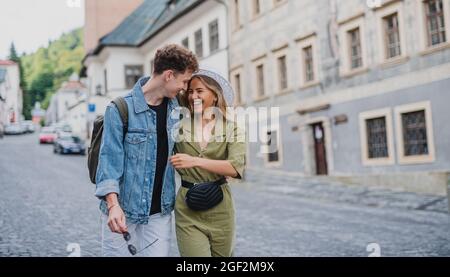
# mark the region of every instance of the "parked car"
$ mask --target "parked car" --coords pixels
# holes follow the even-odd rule
[[[25,133],[26,131],[26,130],[23,125],[22,125],[19,123],[13,123],[11,124],[6,126],[4,131],[5,135],[20,135]]]
[[[85,142],[82,140],[77,136],[61,136],[55,141],[54,146],[54,153],[65,154],[78,154],[85,155],[86,153],[86,149]]]
[[[24,121],[21,123],[24,128],[27,134],[28,133],[34,133],[35,131],[35,126],[33,121],[29,120],[25,121]]]
[[[43,127],[39,136],[39,140],[40,144],[50,144],[55,142],[56,138],[56,134],[54,128],[48,127]]]
[[[0,124],[0,138],[1,140],[4,136],[4,126],[1,122]]]

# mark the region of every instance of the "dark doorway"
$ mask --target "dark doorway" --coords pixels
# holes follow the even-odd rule
[[[316,174],[319,175],[327,175],[328,173],[326,153],[325,136],[324,128],[322,123],[319,123],[311,125],[313,133],[314,145],[315,152]]]

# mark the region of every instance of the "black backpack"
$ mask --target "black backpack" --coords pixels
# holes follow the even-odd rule
[[[96,173],[98,165],[99,155],[103,132],[104,116],[99,116],[94,122],[94,124],[91,138],[91,144],[88,150],[88,167],[89,171],[90,179],[93,184],[96,184]],[[124,137],[128,129],[128,107],[126,102],[123,97],[118,97],[112,101],[118,109],[124,126],[124,131]]]

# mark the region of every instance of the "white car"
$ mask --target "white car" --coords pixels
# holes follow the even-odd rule
[[[13,123],[5,127],[5,132],[4,130],[5,135],[20,135],[25,133],[26,131],[26,130],[22,124],[18,123]]]

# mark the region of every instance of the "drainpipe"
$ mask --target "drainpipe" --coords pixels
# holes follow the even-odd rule
[[[227,37],[227,44],[225,48],[227,55],[227,66],[228,80],[231,81],[230,68],[231,61],[230,60],[230,53],[231,31],[230,33],[231,27],[231,23],[230,19],[229,8],[225,1],[221,0],[213,0],[216,2],[224,6],[226,11]]]

